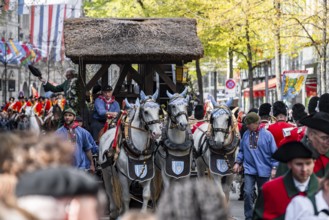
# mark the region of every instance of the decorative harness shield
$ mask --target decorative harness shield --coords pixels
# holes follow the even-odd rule
[[[127,117],[125,122],[124,133],[125,138],[123,142],[123,147],[127,155],[128,159],[127,169],[128,171],[128,178],[134,181],[142,182],[153,179],[155,174],[154,165],[154,145],[153,141],[148,141],[146,145],[148,147],[142,151],[136,148],[130,137],[131,137],[131,129],[132,127],[128,117]],[[154,120],[156,121],[146,122],[144,120],[145,127],[155,123],[159,123],[159,120]],[[134,129],[138,129],[142,130],[143,129],[134,127]],[[133,117],[136,117],[135,113]]]
[[[128,157],[128,162],[127,167],[129,180],[130,179],[134,181],[137,180],[137,181],[142,182],[153,179],[154,175],[155,175],[154,164],[154,157],[152,156],[144,160],[134,159],[130,157]]]
[[[232,139],[230,143],[226,145],[224,145],[219,148],[217,147],[213,137],[206,136],[202,144],[201,142],[202,138],[206,135],[205,131],[200,139],[199,147],[199,151],[195,153],[196,157],[200,156],[209,148],[210,153],[209,156],[209,168],[211,173],[223,176],[232,174],[232,168],[234,165],[235,157],[235,153],[240,139],[239,132],[234,129],[231,130],[232,134]],[[221,132],[225,134],[225,138],[229,136],[230,131],[229,126],[226,130],[221,128],[212,128],[211,124],[213,120],[211,117],[208,129],[209,133],[217,132]],[[231,111],[226,107],[223,106],[224,110],[230,115],[232,115]],[[228,125],[232,123],[232,116],[230,116]],[[231,125],[232,128],[235,126]]]
[[[173,143],[168,137],[166,132],[167,130],[167,125],[163,130],[163,140],[162,144],[163,148],[166,153],[165,160],[165,173],[169,176],[177,179],[185,177],[189,175],[190,175],[191,169],[191,155],[190,155],[193,144],[193,142],[190,137],[191,137],[191,133],[189,128],[186,131],[186,139],[184,143],[180,144]],[[187,153],[181,156],[178,156],[173,153],[176,151],[182,152],[186,152]]]

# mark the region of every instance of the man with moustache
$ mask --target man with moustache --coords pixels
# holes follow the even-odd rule
[[[93,174],[95,171],[95,166],[93,160],[92,151],[96,151],[94,150],[97,149],[97,146],[91,135],[88,131],[83,128],[79,126],[79,123],[75,121],[76,117],[76,112],[71,108],[67,108],[69,109],[64,110],[64,125],[59,128],[56,132],[57,134],[67,140],[71,141],[75,145],[75,149],[73,157],[74,157],[73,165],[78,168],[85,170],[90,170]]]

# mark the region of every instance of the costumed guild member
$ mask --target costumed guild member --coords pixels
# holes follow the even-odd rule
[[[39,117],[42,117],[44,113],[44,105],[45,105],[44,101],[44,97],[40,96],[37,101],[34,107],[33,106],[35,114]]]
[[[260,105],[258,115],[259,115],[261,119],[260,126],[262,128],[268,129],[268,128],[271,123],[271,118],[270,114],[271,110],[271,104],[267,103],[264,103]]]
[[[245,219],[248,220],[252,219],[253,209],[253,204],[254,188],[256,183],[259,191],[264,183],[275,176],[277,165],[278,167],[278,162],[273,159],[272,156],[277,148],[273,136],[270,132],[263,128],[259,128],[260,118],[256,113],[252,112],[248,113],[244,120],[246,125],[247,125],[248,129],[244,134],[240,142],[239,152],[237,156],[236,161],[232,170],[236,173],[240,172],[243,164],[244,170],[244,211]]]
[[[309,100],[308,107],[308,112],[309,114],[313,114],[317,112],[318,111],[316,111],[319,99],[319,97],[315,96],[313,97]]]
[[[244,116],[242,123],[242,126],[240,130],[240,137],[243,137],[244,132],[247,130],[248,130],[248,129],[244,121],[244,117],[245,118]],[[252,112],[256,113],[257,114],[258,114],[258,110],[257,108],[253,108],[249,110],[247,114],[251,113]]]
[[[291,201],[286,210],[285,220],[321,220],[319,219],[325,220],[329,219],[329,172],[327,172],[324,178],[321,183],[321,189],[316,194],[306,197],[301,196],[297,196]]]
[[[195,106],[194,113],[194,119],[197,120],[203,120],[204,118],[204,110],[202,105],[199,104]],[[195,130],[205,122],[203,121],[197,121],[192,127],[191,131],[193,134]]]
[[[95,172],[95,166],[93,160],[92,151],[97,151],[96,149],[98,148],[90,133],[83,128],[79,126],[78,122],[75,122],[76,116],[76,112],[71,108],[67,108],[69,109],[64,110],[64,125],[59,128],[56,132],[59,136],[63,137],[63,139],[68,140],[75,144],[74,161],[74,166],[80,169],[89,170],[93,173]]]
[[[314,170],[313,171],[318,177],[322,178],[329,169],[329,125],[328,127],[329,121],[329,114],[324,112],[318,112],[314,114],[307,116],[300,120],[300,124],[301,124],[307,127],[304,137],[300,141],[311,150],[315,154],[317,158],[315,162]],[[279,166],[280,168],[277,173],[277,176],[284,175],[288,168],[284,168],[286,167],[280,163]]]
[[[305,117],[307,116],[304,105],[300,104],[301,103],[296,103],[292,108],[292,115],[293,119],[297,126],[291,130],[286,130],[284,133],[284,137],[280,142],[278,147],[279,147],[288,142],[295,141],[301,141],[304,136],[306,131],[306,127],[301,124],[300,125],[300,120]],[[276,177],[284,175],[286,173],[288,169],[287,165],[284,163],[279,163],[278,169],[276,175]]]
[[[14,97],[10,97],[9,101],[6,103],[3,109],[3,111],[7,111],[9,107],[10,106],[15,102],[15,98]]]
[[[65,108],[73,108],[76,112],[78,109],[78,100],[77,87],[78,89],[77,80],[77,75],[74,69],[70,68],[66,69],[65,74],[66,79],[62,84],[55,86],[48,82],[46,79],[42,78],[41,72],[36,68],[30,65],[29,64],[29,68],[32,74],[38,77],[39,79],[43,84],[43,85],[45,92],[51,91],[52,92],[64,92],[65,100],[66,98],[66,103]]]
[[[120,107],[118,102],[116,101],[114,96],[112,96],[113,92],[112,87],[108,85],[102,88],[102,95],[100,95],[96,100],[95,99],[93,116],[91,126],[92,134],[95,141],[98,141],[99,135],[100,132],[102,128],[104,128],[106,121],[109,118],[115,119],[118,115],[120,111]]]
[[[286,163],[290,169],[285,175],[268,182],[263,185],[258,196],[255,206],[253,218],[255,220],[262,219],[266,220],[279,219],[284,219],[286,209],[290,201],[297,195],[308,196],[316,192],[318,188],[318,179],[313,172],[315,155],[313,155],[312,151],[303,144],[294,140],[293,142],[288,142],[283,145],[273,154],[273,158],[283,163]]]
[[[16,112],[20,113],[23,105],[24,105],[25,101],[24,93],[21,91],[20,93],[19,91],[18,101],[14,102],[13,104],[9,106],[9,109],[11,109],[15,112]]]
[[[273,104],[273,110],[272,108],[273,114],[273,116],[276,117],[276,122],[270,125],[268,129],[273,135],[276,143],[276,146],[279,147],[280,141],[284,138],[284,134],[283,129],[296,127],[294,125],[286,122],[287,120],[287,108],[285,104],[281,101],[278,101]]]

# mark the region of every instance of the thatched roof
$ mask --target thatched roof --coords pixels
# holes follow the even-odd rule
[[[80,57],[84,62],[95,63],[176,63],[183,61],[185,62],[197,59],[203,57],[203,48],[196,32],[196,21],[193,19],[177,18],[161,19],[154,18],[132,19],[120,19],[106,18],[102,19],[88,18],[79,18],[75,19],[66,19],[64,25],[64,39],[66,56],[72,59],[73,62],[78,63]]]

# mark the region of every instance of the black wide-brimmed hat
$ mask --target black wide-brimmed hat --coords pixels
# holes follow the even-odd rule
[[[16,196],[20,197],[32,195],[51,196],[57,198],[65,197],[69,196],[92,195],[96,196],[99,189],[99,186],[97,182],[93,177],[86,173],[77,169],[68,167],[55,167],[53,168],[47,168],[31,172],[28,172],[22,175],[19,180],[16,187]]]
[[[274,153],[272,157],[276,160],[282,162],[286,163],[294,159],[299,158],[311,158],[316,159],[316,157],[312,152],[311,150],[306,147],[303,143],[296,141],[292,141],[284,144]]]
[[[35,76],[39,78],[43,77],[42,76],[41,73],[39,69],[31,65],[28,65],[28,67],[31,73]]]
[[[317,112],[317,113],[310,115],[304,118],[299,121],[301,124],[313,129],[321,131],[327,134],[329,134],[329,114],[324,112]]]

